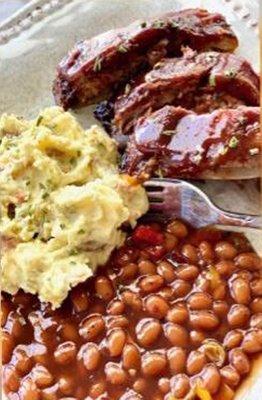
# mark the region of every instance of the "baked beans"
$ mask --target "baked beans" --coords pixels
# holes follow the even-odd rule
[[[116,250],[106,266],[98,269],[96,275],[73,289],[59,310],[52,311],[50,305],[40,303],[36,297],[20,291],[14,296],[2,294],[3,388],[9,400],[159,400],[182,399],[191,394],[196,384],[217,400],[232,399],[244,376],[249,373],[253,356],[262,352],[262,278],[260,270],[261,260],[251,249],[245,238],[239,235],[208,229],[193,230],[180,221],[176,220],[166,225],[149,224],[146,231],[151,230],[151,240],[157,234],[157,245],[147,244],[146,236],[140,245],[131,232],[122,248]]]

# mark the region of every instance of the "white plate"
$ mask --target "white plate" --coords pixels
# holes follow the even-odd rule
[[[201,7],[206,8],[210,11],[221,12],[232,25],[240,41],[238,52],[250,60],[256,70],[259,71],[259,37],[258,32],[259,0],[110,0],[33,0],[26,7],[0,26],[0,88],[0,113],[6,112],[31,117],[37,114],[40,108],[54,104],[51,88],[57,64],[78,39],[87,38],[112,28],[123,26],[137,18],[143,18],[160,13],[185,7]],[[202,188],[207,191],[213,200],[222,207],[240,212],[260,213],[260,198],[256,183],[252,181],[246,182],[241,185],[234,182],[216,182],[206,182]],[[260,400],[262,388],[262,373],[255,372],[245,383],[236,398],[240,400]],[[89,108],[78,111],[76,115],[86,128],[95,121]],[[249,236],[257,250],[262,250],[261,233],[256,233]]]

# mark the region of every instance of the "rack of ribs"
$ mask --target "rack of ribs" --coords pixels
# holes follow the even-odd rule
[[[181,55],[181,46],[188,46],[194,50],[203,51],[210,49],[231,52],[238,46],[238,40],[222,15],[201,9],[189,9],[184,11],[173,12],[145,21],[137,21],[124,28],[112,30],[90,39],[79,42],[60,63],[57,68],[57,75],[54,83],[53,90],[56,102],[65,108],[88,105],[109,97],[118,86],[126,82],[140,71],[148,69],[164,57],[176,56]]]
[[[235,109],[224,109],[216,110],[210,113],[200,115],[180,107],[166,106],[147,116],[142,117],[137,123],[134,132],[130,137],[126,152],[122,161],[122,170],[126,173],[138,176],[142,179],[147,179],[151,176],[171,177],[196,179],[214,177],[222,177],[231,179],[234,175],[238,176],[240,167],[242,177],[250,178],[253,173],[257,177],[262,143],[259,123],[260,113],[259,107],[251,107],[241,106]]]
[[[111,126],[114,135],[123,135],[132,133],[134,125],[139,117],[161,108],[165,105],[181,106],[187,109],[193,110],[197,113],[207,113],[219,108],[234,108],[240,105],[259,106],[259,78],[248,62],[243,58],[231,53],[222,53],[213,51],[198,53],[188,48],[184,50],[184,57],[164,59],[157,63],[151,71],[138,77],[132,86],[128,86],[116,99],[98,106],[95,114],[102,123],[107,122],[107,128]]]

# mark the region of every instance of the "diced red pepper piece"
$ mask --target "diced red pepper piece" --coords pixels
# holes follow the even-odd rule
[[[135,230],[132,236],[133,243],[140,246],[144,246],[149,245],[154,246],[163,244],[164,240],[164,236],[162,232],[159,232],[152,228],[151,226],[147,225],[139,225]]]

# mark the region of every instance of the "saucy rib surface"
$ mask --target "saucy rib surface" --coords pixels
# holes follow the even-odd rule
[[[232,52],[238,45],[237,38],[223,16],[217,13],[213,14],[201,9],[189,9],[184,11],[173,12],[145,21],[137,21],[124,28],[112,30],[90,39],[79,42],[59,64],[53,90],[56,102],[65,108],[87,105],[108,97],[117,86],[126,81],[140,70],[148,68],[164,57],[180,54],[182,45],[189,46],[193,49],[201,51],[209,49]]]
[[[259,107],[239,107],[235,109],[224,109],[216,110],[209,114],[198,115],[180,107],[166,106],[152,114],[141,118],[136,125],[134,133],[130,138],[123,160],[122,167],[126,173],[133,174],[146,178],[152,176],[199,178],[201,173],[222,167],[232,165],[236,162],[244,165],[254,158],[259,156],[261,150],[260,111]]]
[[[259,88],[259,78],[250,65],[245,59],[230,53],[208,52],[198,53],[186,48],[183,57],[178,58],[164,59],[155,65],[152,70],[145,75],[140,82],[118,97],[113,104],[114,117],[112,121],[114,135],[132,133],[136,120],[141,116],[158,109],[168,104],[191,109],[198,113],[210,112],[218,108],[233,108],[242,104],[254,106],[258,106],[260,97]]]

